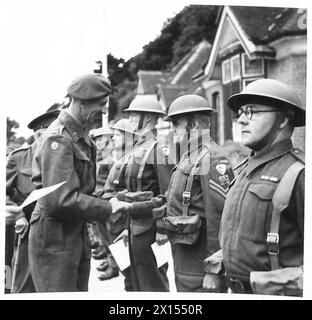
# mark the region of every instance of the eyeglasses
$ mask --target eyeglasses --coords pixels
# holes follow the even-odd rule
[[[244,113],[247,119],[250,120],[252,119],[254,113],[269,112],[277,112],[281,111],[277,109],[265,110],[259,110],[261,109],[253,110],[251,107],[247,106],[244,111],[242,108],[238,109],[237,114],[238,118]]]

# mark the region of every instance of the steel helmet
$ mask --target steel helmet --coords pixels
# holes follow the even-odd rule
[[[125,132],[128,132],[132,134],[135,134],[132,129],[132,127],[128,119],[120,119],[114,124],[109,127],[112,129],[114,129]]]
[[[133,101],[130,104],[128,108],[123,111],[128,112],[145,112],[156,113],[161,115],[165,115],[166,114],[158,100],[157,100],[155,96],[143,95],[137,95]]]
[[[214,111],[210,106],[208,101],[204,98],[198,95],[190,94],[188,95],[184,95],[177,98],[172,102],[168,110],[168,118],[169,118],[176,115],[195,112],[205,111],[209,112],[213,112]]]
[[[113,135],[113,131],[108,127],[101,127],[93,130],[93,136],[92,134],[93,138],[95,138],[101,136],[111,136]]]
[[[295,111],[295,115],[294,126],[305,126],[305,110],[303,107],[300,99],[296,92],[289,86],[279,81],[271,79],[261,79],[252,82],[245,87],[240,93],[232,95],[228,100],[228,105],[235,113],[242,105],[250,103],[257,103],[264,104],[272,106],[283,109],[288,108]]]

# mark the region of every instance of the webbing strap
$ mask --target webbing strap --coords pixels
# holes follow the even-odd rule
[[[146,163],[149,155],[152,150],[156,144],[157,142],[157,140],[155,140],[149,148],[144,155],[143,159],[142,157],[142,163],[141,161],[137,176],[137,191],[142,191],[142,177],[145,166]]]
[[[117,170],[116,174],[114,178],[113,185],[114,183],[114,191],[117,192],[119,191],[118,188],[120,181],[120,177],[123,171],[125,166],[128,162],[131,155],[130,151],[129,153],[124,155],[121,159],[122,164],[120,168],[116,168]]]
[[[196,160],[193,167],[192,168],[189,176],[187,180],[185,189],[182,195],[182,215],[187,217],[189,208],[191,197],[191,190],[193,182],[195,176],[195,172],[197,168],[198,164],[203,157],[203,156],[210,150],[207,149],[203,150]]]
[[[274,194],[272,199],[273,207],[272,218],[271,220],[270,231],[267,235],[268,254],[270,259],[271,269],[275,270],[280,268],[278,257],[279,251],[279,229],[281,214],[288,206],[296,180],[298,176],[301,171],[305,166],[301,162],[297,161],[289,167],[279,183]]]

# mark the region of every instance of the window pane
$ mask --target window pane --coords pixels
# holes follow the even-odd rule
[[[231,60],[232,76],[232,80],[239,79],[241,75],[241,71],[240,56],[238,55],[234,57]]]
[[[263,73],[262,63],[262,59],[250,60],[249,59],[246,54],[245,56],[244,54],[244,67],[245,65],[244,74],[247,75],[259,75]]]
[[[225,83],[230,82],[231,78],[230,63],[230,62],[231,61],[227,60],[222,63],[222,75],[223,83]]]

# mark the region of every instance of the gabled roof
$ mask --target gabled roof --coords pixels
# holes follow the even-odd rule
[[[158,82],[159,83],[165,83],[167,79],[169,76],[169,74],[164,72],[158,71],[151,71],[139,70],[138,73],[138,85],[137,94],[155,94],[156,92]]]
[[[300,17],[302,17],[304,13],[301,9],[293,8],[267,7],[252,7],[230,6],[230,10],[232,11],[240,25],[246,34],[249,40],[250,40],[255,44],[265,44],[276,39],[284,36],[300,34],[306,34],[307,30],[306,25],[300,22]]]
[[[172,73],[169,79],[168,79],[171,84],[180,84],[184,85],[191,84],[194,77],[198,76],[204,69],[207,63],[212,46],[210,43],[204,40],[193,48],[188,55],[187,55],[172,69]]]
[[[222,29],[230,28],[237,39],[250,59],[252,59],[260,56],[270,58],[274,57],[275,53],[274,49],[270,46],[270,42],[282,38],[282,37],[307,33],[306,26],[299,22],[306,13],[302,9],[288,8],[264,7],[232,6],[225,6],[220,19],[219,25],[208,62],[204,73],[210,77],[218,54],[218,51],[222,38],[227,37],[227,33]]]
[[[187,92],[188,88],[187,86],[179,85],[163,84],[159,84],[157,93],[159,98],[166,108],[167,111],[174,99]]]

